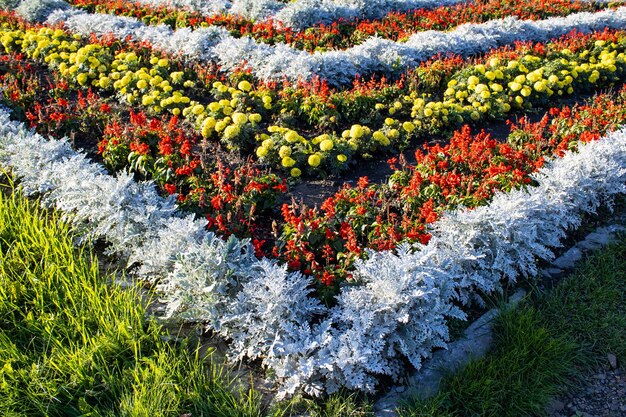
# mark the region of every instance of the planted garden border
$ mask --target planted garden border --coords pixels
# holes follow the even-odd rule
[[[168,306],[167,317],[201,322],[230,340],[233,357],[261,358],[265,366],[272,369],[284,395],[302,389],[314,393],[324,390],[331,392],[341,386],[373,391],[377,375],[399,376],[402,357],[407,357],[417,369],[434,347],[444,346],[447,336],[446,317],[463,315],[453,302],[470,303],[477,291],[490,292],[499,290],[502,278],[512,281],[536,273],[536,258],[551,259],[550,247],[558,246],[567,229],[579,225],[581,214],[593,211],[616,195],[626,191],[626,131],[615,132],[600,140],[581,145],[578,153],[569,152],[542,169],[535,177],[540,186],[497,195],[489,206],[447,213],[434,227],[430,245],[401,246],[396,254],[389,252],[370,253],[370,260],[357,262],[356,273],[360,285],[343,288],[336,307],[326,311],[317,300],[309,297],[308,280],[266,259],[255,259],[250,243],[232,238],[225,242],[205,230],[203,221],[181,216],[171,198],[159,197],[152,183],[136,183],[126,174],[115,178],[74,150],[67,141],[49,141],[9,120],[7,112],[1,112],[0,160],[19,177],[27,194],[43,194],[43,203],[65,212],[73,225],[87,236],[107,239],[111,251],[129,259],[129,263],[143,263],[137,274],[142,279],[158,283],[157,287]]]

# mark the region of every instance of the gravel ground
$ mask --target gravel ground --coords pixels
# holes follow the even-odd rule
[[[626,417],[626,371],[623,366],[614,369],[608,361],[606,367],[587,376],[582,384],[574,391],[552,402],[547,410],[550,417]],[[616,365],[614,360],[611,359],[612,365]]]

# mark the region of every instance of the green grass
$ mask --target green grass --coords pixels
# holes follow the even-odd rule
[[[438,395],[425,401],[414,400],[399,413],[405,417],[524,416],[542,415],[549,400],[576,383],[576,377],[583,371],[597,366],[600,361],[606,362],[606,353],[614,353],[623,362],[626,358],[626,237],[602,250],[586,260],[575,273],[565,279],[552,291],[525,302],[519,308],[503,312],[495,326],[495,348],[485,359],[473,361],[457,373],[446,378]]]
[[[136,290],[124,290],[109,284],[113,278],[102,273],[92,252],[85,247],[75,249],[69,229],[59,222],[56,214],[43,211],[15,191],[9,196],[0,192],[0,416],[180,416],[190,412],[192,416],[228,417],[261,415],[260,397],[252,390],[234,389],[236,385],[222,366],[214,365],[199,355],[197,346],[187,341],[174,345],[163,340],[163,331],[157,324],[147,319]]]
[[[301,397],[296,397],[278,404],[275,407],[274,413],[269,414],[273,416],[290,416],[294,415],[312,417],[372,417],[373,415],[371,402],[366,395],[345,391],[339,391],[341,392],[330,395],[322,400],[314,400]]]

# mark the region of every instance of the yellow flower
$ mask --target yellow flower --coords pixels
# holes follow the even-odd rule
[[[295,160],[288,156],[281,159],[281,165],[286,168],[292,167],[296,162]]]
[[[300,169],[298,168],[292,168],[290,172],[290,175],[293,177],[300,177],[302,173]]]
[[[240,127],[237,125],[231,125],[227,127],[226,127],[223,134],[225,138],[230,139],[234,138],[240,134]]]
[[[490,85],[490,89],[495,92],[499,92],[503,91],[503,86],[497,83],[493,83]]]
[[[500,65],[500,59],[496,57],[494,57],[490,59],[489,62],[488,61],[490,67],[498,67],[496,66]]]
[[[292,153],[292,151],[290,147],[284,145],[280,147],[279,152],[279,156],[282,158],[289,157]]]
[[[320,165],[321,161],[321,159],[319,155],[317,154],[313,154],[308,157],[308,164],[313,167],[316,167]]]
[[[217,122],[214,128],[217,132],[221,132],[222,131],[226,128],[227,124],[226,122],[222,120]]]
[[[86,85],[86,84],[88,80],[88,75],[85,73],[81,73],[77,75],[76,79],[78,83],[82,86]]]
[[[533,87],[536,91],[541,92],[545,91],[546,90],[546,86],[543,81],[538,81],[534,83]]]
[[[252,88],[251,84],[247,81],[246,80],[239,82],[237,88],[238,86],[238,89],[246,92],[250,91]]]
[[[433,110],[429,108],[426,108],[424,111],[424,115],[427,117],[429,117],[433,115]]]
[[[232,119],[234,123],[234,124],[239,126],[243,125],[248,121],[248,117],[245,114],[237,112],[232,114]]]
[[[163,58],[164,59],[157,59],[157,62],[156,62],[159,67],[167,67],[169,65],[169,61],[168,60]],[[152,60],[151,61],[152,63]]]
[[[358,125],[353,125],[350,130],[350,135],[352,138],[357,139],[363,136],[364,133],[363,128],[362,126]]]
[[[411,122],[404,122],[402,125],[403,129],[407,132],[410,133],[415,130],[415,125]]]
[[[105,88],[109,87],[110,83],[110,78],[106,77],[101,77],[99,81],[99,84],[101,88]]]
[[[209,137],[213,129],[215,128],[216,124],[216,120],[212,117],[207,117],[209,118],[205,119],[202,125],[202,129],[201,134],[202,132],[203,137]]]
[[[262,146],[256,149],[256,155],[261,158],[266,156],[268,153],[268,149],[263,146]]]
[[[327,140],[323,140],[319,145],[320,149],[323,151],[329,151],[333,149],[334,145],[333,141],[330,139],[325,139]]]
[[[254,123],[258,123],[261,122],[262,118],[260,114],[256,113],[254,113],[249,116],[249,120]]]
[[[342,163],[346,162],[347,160],[347,156],[343,154],[339,154],[338,156],[337,154],[337,160]]]
[[[386,136],[383,132],[379,131],[375,131],[373,134],[373,136],[374,140],[375,140],[382,143],[383,141],[388,140]]]
[[[292,143],[298,142],[300,137],[295,131],[291,130],[285,135],[285,140],[287,140],[287,142]]]

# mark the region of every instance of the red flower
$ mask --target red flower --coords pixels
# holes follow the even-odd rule
[[[164,183],[164,188],[168,193],[168,194],[172,195],[172,194],[176,193],[176,186],[173,184],[166,183],[165,185]]]

